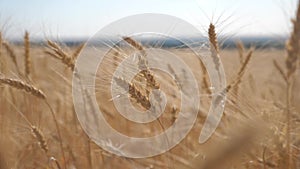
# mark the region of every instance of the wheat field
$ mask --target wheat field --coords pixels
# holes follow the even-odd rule
[[[199,109],[195,125],[185,138],[176,146],[163,154],[147,158],[135,159],[118,156],[101,148],[84,131],[78,120],[73,103],[72,86],[73,73],[76,69],[76,60],[83,50],[86,54],[91,50],[85,43],[69,46],[62,43],[46,39],[40,44],[31,43],[30,32],[24,32],[23,43],[15,43],[4,38],[0,31],[0,169],[29,169],[33,168],[54,169],[114,169],[118,168],[171,169],[293,169],[300,168],[300,104],[300,86],[299,70],[300,50],[300,5],[292,22],[293,28],[284,48],[258,48],[255,43],[250,47],[246,47],[242,41],[237,41],[235,48],[224,48],[218,40],[219,35],[214,24],[207,25],[207,34],[210,50],[209,58],[219,57],[224,67],[227,84],[223,91],[227,96],[224,114],[217,129],[209,140],[202,144],[198,143],[199,132],[203,127],[212,98],[213,92],[210,88],[210,81],[205,66],[190,50],[183,48],[167,48],[167,50],[181,57],[184,62],[188,64],[196,78],[199,89],[201,109]],[[138,65],[146,67],[131,80],[116,77],[113,73],[121,62],[134,51],[145,53],[146,46],[132,37],[124,37],[123,40],[127,47],[121,47],[110,51],[104,58],[100,69],[96,73],[95,95],[106,120],[115,130],[128,136],[137,137],[149,137],[160,133],[173,124],[177,119],[181,110],[180,99],[180,93],[188,89],[184,85],[188,80],[183,72],[179,74],[174,73],[174,78],[163,72],[147,68],[145,60],[139,58]],[[168,101],[163,114],[156,120],[147,124],[139,124],[133,123],[121,116],[112,101],[111,83],[115,83],[122,90],[124,84],[130,87],[121,97],[128,97],[134,108],[143,111],[148,110],[151,106],[150,92],[154,89],[164,91]],[[169,67],[171,72],[176,66],[170,62]],[[97,124],[100,129],[103,124]],[[192,102],[188,107],[193,108]]]

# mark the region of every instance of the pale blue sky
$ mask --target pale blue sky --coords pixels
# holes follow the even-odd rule
[[[221,16],[218,27],[224,35],[229,34],[236,34],[237,36],[250,35],[254,35],[258,36],[263,35],[280,36],[288,33],[290,25],[289,19],[295,12],[297,0],[106,0],[48,0],[0,0],[0,26],[8,25],[5,29],[6,37],[22,37],[24,30],[29,30],[32,36],[39,37],[78,38],[91,36],[104,26],[112,22],[125,16],[142,13],[160,13],[172,15],[181,18],[202,29],[206,27],[210,21],[216,22],[217,18]]]

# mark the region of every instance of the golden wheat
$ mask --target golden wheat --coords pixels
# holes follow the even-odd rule
[[[0,83],[5,84],[17,89],[23,90],[30,94],[42,99],[46,99],[46,95],[39,89],[32,85],[26,83],[22,81],[15,79],[6,78],[0,77]]]
[[[217,36],[214,24],[210,23],[208,31],[209,40],[210,44],[210,48],[211,56],[215,65],[215,67],[218,72],[220,71],[219,69],[220,65],[219,54],[219,47],[218,43]]]
[[[25,75],[28,79],[30,77],[31,71],[31,64],[32,66],[30,55],[30,45],[29,34],[26,30],[24,37],[24,44],[25,52],[24,50],[25,59],[24,64],[25,62]]]
[[[79,55],[83,49],[85,47],[86,43],[82,43],[82,44],[78,46],[72,56],[73,60],[77,60],[76,59]]]
[[[138,66],[141,71],[140,74],[145,78],[147,82],[147,86],[151,89],[159,89],[160,87],[160,85],[155,78],[153,73],[150,70],[147,64],[148,64],[146,58],[145,59],[146,52],[142,44],[141,44],[135,40],[129,37],[123,37],[123,41],[124,40],[136,49],[142,52],[142,54],[140,55],[138,55]]]
[[[114,77],[114,79],[117,85],[118,85],[126,90],[127,90],[126,86],[127,87],[128,86],[128,91],[130,96],[138,103],[143,107],[148,110],[151,106],[150,102],[148,97],[143,94],[135,85],[129,82],[128,82],[122,78],[116,77]]]
[[[214,47],[210,49],[212,50],[211,51],[218,53],[219,53],[219,47],[218,43],[217,36],[214,24],[210,23],[208,31],[208,33],[210,44]]]
[[[31,126],[31,130],[32,134],[37,140],[39,144],[39,145],[44,152],[47,153],[49,149],[48,148],[47,142],[45,140],[43,133],[35,126]]]
[[[296,70],[297,65],[300,51],[299,45],[300,47],[300,11],[299,6],[296,15],[296,19],[292,21],[293,23],[293,30],[291,34],[290,38],[287,43],[286,48],[288,55],[285,62],[286,63],[286,67],[288,70],[287,75],[288,79]]]
[[[17,61],[17,57],[15,52],[13,48],[9,43],[4,41],[3,43],[2,43],[4,47],[8,53],[8,54],[12,60],[16,68],[16,71],[17,69],[19,75],[21,75]]]
[[[244,53],[245,49],[244,45],[242,41],[238,41],[236,44],[238,51],[240,62],[240,64],[243,64],[244,60]]]
[[[0,30],[0,66],[1,68],[0,69],[3,73],[4,69],[3,67],[4,65],[2,55],[2,44],[3,42],[2,37],[2,33]]]
[[[127,42],[127,43],[131,45],[136,49],[140,51],[145,51],[144,47],[138,42],[133,39],[130,37],[123,37],[123,40]]]
[[[48,39],[47,44],[49,48],[52,52],[48,51],[45,51],[45,53],[62,61],[62,63],[63,63],[73,71],[75,66],[75,62],[73,58],[68,54],[57,44],[56,43],[49,40]],[[53,52],[55,53],[52,53]]]
[[[228,85],[227,86],[224,91],[227,93],[228,92],[234,87],[237,87],[241,82],[243,76],[246,70],[246,68],[249,63],[251,58],[252,58],[252,54],[254,49],[251,49],[248,53],[245,59],[245,60],[241,66],[237,74],[237,75],[233,81]]]

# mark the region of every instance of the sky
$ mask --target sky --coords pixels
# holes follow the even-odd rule
[[[171,15],[185,20],[198,28],[204,33],[207,27],[210,22],[215,23],[220,34],[238,36],[284,36],[288,34],[291,26],[290,21],[291,17],[295,14],[296,6],[298,0],[105,0],[42,0],[0,0],[0,28],[7,38],[13,38],[22,37],[25,30],[29,31],[32,37],[37,38],[83,38],[89,38],[102,28],[110,23],[127,16],[144,13],[159,13]]]

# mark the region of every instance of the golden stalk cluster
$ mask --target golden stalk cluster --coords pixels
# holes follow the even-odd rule
[[[151,105],[148,96],[144,95],[133,83],[128,82],[122,78],[116,77],[114,79],[118,86],[122,87],[123,89],[127,90],[127,85],[128,87],[128,91],[130,96],[138,103],[147,110],[150,109]]]

